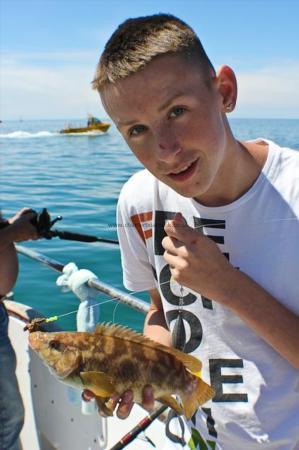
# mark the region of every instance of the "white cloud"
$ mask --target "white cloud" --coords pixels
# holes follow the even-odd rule
[[[21,115],[24,119],[37,118],[68,118],[85,117],[88,112],[104,117],[106,116],[97,93],[91,89],[91,82],[99,55],[98,51],[74,52],[31,53],[23,54],[6,54],[1,57],[1,119],[18,119]],[[299,62],[286,61],[276,65],[272,63],[263,69],[248,71],[241,71],[237,74],[239,91],[238,104],[233,117],[298,118],[299,114]]]
[[[102,107],[99,96],[91,87],[91,82],[94,74],[96,63],[96,56],[90,53],[81,52],[64,58],[62,53],[40,54],[30,54],[19,58],[15,55],[5,58],[1,62],[1,117],[5,119],[18,119],[21,115],[24,119],[37,118],[68,118],[85,117],[88,112],[101,116],[106,116]],[[57,64],[57,60],[61,60],[63,64]],[[34,61],[28,64],[27,60]],[[55,64],[50,62],[56,60]]]
[[[237,74],[239,91],[238,100],[238,105],[236,111],[236,116],[243,117],[290,118],[299,118],[299,62],[295,61],[294,62],[286,61],[276,65],[272,65],[259,70],[247,72],[241,72]]]

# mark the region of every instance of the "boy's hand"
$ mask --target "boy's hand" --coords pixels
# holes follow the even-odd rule
[[[110,403],[109,407],[113,412],[117,407],[116,414],[120,419],[126,419],[129,415],[131,411],[134,404],[133,392],[131,390],[127,390],[121,395],[113,395],[108,403]],[[143,408],[149,411],[152,411],[154,407],[154,400],[153,391],[151,386],[145,386],[142,393],[142,404]],[[88,401],[96,397],[92,392],[88,390],[84,390],[82,396],[83,400]],[[107,414],[99,408],[99,413],[103,416],[107,418]],[[97,406],[99,407],[99,402]]]
[[[181,213],[177,213],[173,220],[169,220],[165,226],[165,231],[168,235],[162,240],[162,245],[165,250],[164,257],[170,268],[173,279],[184,286],[188,287],[206,297],[217,300],[222,298],[222,294],[229,288],[229,279],[231,274],[235,270],[213,241],[188,225],[183,217]]]

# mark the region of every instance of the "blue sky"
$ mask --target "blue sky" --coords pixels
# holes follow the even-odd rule
[[[0,62],[0,112],[2,120],[9,119],[72,118],[85,117],[88,112],[105,117],[98,95],[90,87],[96,64],[105,43],[120,22],[130,17],[165,12],[176,15],[191,25],[199,36],[211,60],[216,68],[222,64],[229,64],[237,75],[239,90],[238,107],[232,116],[239,117],[299,118],[299,0],[187,0],[183,1],[169,0],[33,0],[0,0],[1,49]]]

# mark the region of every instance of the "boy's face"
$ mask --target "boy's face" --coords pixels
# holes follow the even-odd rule
[[[224,102],[217,78],[211,79],[209,88],[197,66],[177,56],[162,56],[154,60],[140,71],[104,88],[101,97],[107,111],[133,152],[142,164],[157,178],[183,196],[192,197],[204,203],[213,197],[213,192],[219,192],[227,176],[226,166],[227,130],[224,118]]]

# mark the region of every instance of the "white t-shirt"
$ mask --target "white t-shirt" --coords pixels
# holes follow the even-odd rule
[[[118,205],[118,231],[121,248],[124,283],[128,290],[139,291],[157,288],[160,292],[167,323],[172,331],[178,313],[180,289],[178,284],[170,280],[170,270],[163,257],[162,239],[165,235],[163,224],[177,212],[181,212],[189,225],[203,232],[215,241],[234,267],[238,268],[258,283],[290,310],[299,315],[299,182],[299,152],[277,146],[273,142],[262,139],[269,144],[268,156],[263,169],[255,183],[242,197],[230,204],[219,207],[205,207],[193,199],[183,197],[157,179],[145,169],[132,176],[122,189]],[[235,450],[267,449],[288,450],[299,449],[299,371],[294,368],[270,346],[229,309],[184,287],[183,317],[187,336],[185,351],[198,357],[203,363],[202,378],[216,389],[216,396],[199,409],[194,420],[187,423],[175,417],[167,425],[167,435],[174,441],[181,438],[187,444],[193,432],[193,446],[189,448]],[[168,442],[165,448],[182,448],[181,444]]]

